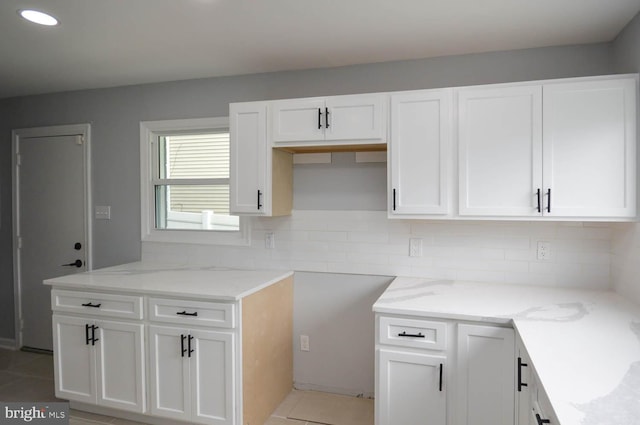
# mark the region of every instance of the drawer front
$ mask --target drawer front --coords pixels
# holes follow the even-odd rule
[[[123,318],[138,320],[143,319],[143,300],[142,296],[110,294],[52,289],[51,293],[52,301],[52,310],[55,312],[64,312],[88,314],[95,316],[99,316]]]
[[[149,298],[149,313],[151,321],[167,322],[177,324],[187,324],[211,327],[231,328],[235,328],[234,311],[234,304],[180,300],[165,299],[159,298]]]
[[[379,320],[379,343],[384,344],[420,348],[434,350],[445,350],[446,346],[446,324],[441,322],[381,316]]]

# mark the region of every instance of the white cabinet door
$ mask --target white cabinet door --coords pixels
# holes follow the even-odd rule
[[[266,129],[267,104],[263,102],[230,104],[230,210],[232,214],[261,215],[268,214],[271,194],[267,178],[267,167],[271,160],[270,151],[267,146]]]
[[[98,391],[97,392],[98,404],[119,409],[142,413],[146,411],[145,396],[145,378],[143,325],[139,324],[108,321],[97,321],[96,325],[95,336],[96,363]]]
[[[96,404],[95,361],[95,357],[90,340],[92,331],[88,327],[92,325],[94,321],[83,318],[53,315],[53,335],[54,369],[56,387],[55,391],[56,397],[64,399]]]
[[[519,86],[500,88],[471,88],[458,90],[459,139],[459,214],[465,216],[541,216],[538,206],[539,192],[542,188],[542,86]]]
[[[389,211],[391,216],[400,215],[445,214],[449,212],[448,193],[449,189],[448,168],[450,159],[451,117],[451,90],[430,90],[391,96],[391,137],[389,147],[390,202]]]
[[[531,362],[520,338],[516,336],[516,412],[516,425],[529,425],[529,421],[531,414],[532,405],[531,400],[531,390],[530,386],[532,381],[531,366]]]
[[[303,99],[281,100],[272,102],[270,106],[271,114],[271,129],[272,141],[276,144],[283,142],[313,141],[324,140],[325,136],[325,119],[326,108],[324,98],[312,98],[308,99]]]
[[[189,362],[188,353],[188,331],[179,328],[169,327],[149,326],[149,340],[150,362],[149,370],[150,376],[151,408],[152,414],[187,421],[191,418]]]
[[[437,425],[446,425],[446,386],[444,380],[446,357],[383,349],[378,349],[378,387],[376,393],[376,425],[422,424]]]
[[[183,329],[175,327],[149,326],[150,359],[151,412],[157,415],[197,423],[223,425],[233,425],[235,420],[235,395],[233,333]]]
[[[513,425],[515,419],[514,408],[514,358],[515,348],[513,329],[488,326],[471,325],[459,324],[458,329],[457,378],[457,394],[456,425]]]
[[[325,116],[325,141],[342,140],[355,141],[362,140],[379,141],[384,140],[386,131],[385,120],[385,105],[386,97],[382,95],[355,95],[351,96],[339,96],[326,98]]]
[[[190,368],[192,404],[192,413],[191,422],[198,423],[225,425],[233,425],[235,416],[234,393],[235,395],[233,334],[223,332],[192,330],[190,332],[192,354],[190,358]]]
[[[550,211],[545,211],[545,215],[556,216],[595,217],[634,217],[635,213],[636,97],[636,79],[614,79],[612,80],[573,82],[544,85],[544,178],[545,196],[551,191]],[[547,195],[545,207],[549,207]]]

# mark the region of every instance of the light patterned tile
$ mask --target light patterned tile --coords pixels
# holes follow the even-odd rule
[[[53,355],[41,355],[41,356],[32,360],[20,363],[10,366],[9,371],[18,374],[43,378],[52,379],[54,378],[53,365]]]

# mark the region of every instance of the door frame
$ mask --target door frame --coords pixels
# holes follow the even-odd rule
[[[62,125],[17,129],[12,130],[12,217],[13,268],[14,294],[14,333],[15,348],[19,350],[22,345],[22,311],[21,288],[19,239],[18,230],[20,226],[19,187],[18,158],[18,146],[21,138],[31,138],[65,136],[81,136],[83,140],[84,195],[85,199],[84,208],[86,267],[87,271],[92,270],[92,232],[91,207],[92,203],[91,194],[91,128],[90,123],[84,124]]]

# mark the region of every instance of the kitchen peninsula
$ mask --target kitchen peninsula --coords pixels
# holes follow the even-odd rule
[[[160,424],[173,423],[178,420],[194,423],[229,425],[263,423],[292,389],[292,351],[293,272],[277,271],[236,270],[217,267],[182,266],[139,262],[46,280],[45,284],[52,286],[55,385],[57,397],[70,400],[73,408]]]

